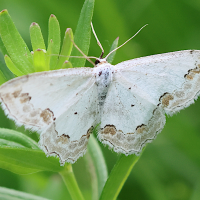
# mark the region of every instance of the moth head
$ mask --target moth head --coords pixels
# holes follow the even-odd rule
[[[100,65],[108,62],[107,61],[105,58],[98,58],[97,60],[96,58],[95,65],[97,65],[95,66]]]

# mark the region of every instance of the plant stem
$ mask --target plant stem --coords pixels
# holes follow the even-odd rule
[[[106,183],[104,187],[101,195],[100,200],[116,200],[118,195],[120,192],[122,188],[132,169],[137,162],[138,160],[141,156],[142,152],[141,151],[140,156],[132,155],[127,156],[123,155],[121,155],[119,159],[113,168]],[[143,150],[144,152],[144,147]]]
[[[59,173],[62,177],[65,184],[70,194],[72,199],[75,200],[84,200],[84,198],[82,194],[76,181],[76,179],[73,172],[72,165],[68,163],[66,163],[63,171],[59,172]]]

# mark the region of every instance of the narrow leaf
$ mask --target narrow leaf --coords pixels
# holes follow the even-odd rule
[[[20,71],[21,70],[17,67],[16,66],[12,61],[8,55],[5,55],[4,58],[6,64],[10,71],[17,76],[21,76],[25,74],[24,73]]]
[[[94,137],[95,136],[91,135],[90,138],[88,146],[88,152],[92,158],[94,166],[95,166],[96,173],[97,177],[98,185],[98,195],[100,198],[100,195],[102,191],[108,177],[107,167],[103,155],[102,151],[98,143]]]
[[[91,195],[91,199],[93,200],[97,200],[99,199],[98,192],[99,194],[98,189],[98,179],[95,167],[96,167],[94,161],[94,160],[89,152],[90,151],[87,151],[83,158],[85,166],[85,172],[87,179],[88,177],[90,181],[89,181],[88,185],[90,185],[90,187],[88,189],[88,193],[92,194]]]
[[[38,49],[41,49],[46,50],[45,44],[44,41],[40,27],[37,23],[33,22],[30,27],[30,35],[33,51],[34,51]]]
[[[7,54],[8,56],[8,53],[5,46],[4,45],[2,40],[0,36],[0,49],[4,56],[5,55]]]
[[[46,58],[46,52],[43,52],[46,50],[38,49],[35,51],[34,52],[33,57],[33,61],[34,67],[36,72],[47,71],[48,69]]]
[[[75,178],[71,164],[67,163],[62,171],[59,172],[61,176],[62,177],[65,184],[73,200],[84,200],[84,198],[80,190],[76,181],[76,178]]]
[[[118,45],[119,37],[117,37],[114,41],[110,49],[110,52],[115,49],[116,49]],[[108,62],[111,63],[113,62],[116,52],[115,50],[107,59]]]
[[[64,69],[69,68],[73,68],[72,64],[70,63],[72,62],[66,61],[65,61],[62,66],[61,68]]]
[[[27,136],[17,131],[6,129],[1,128],[0,131],[0,167],[13,172],[16,173],[23,174],[34,173],[40,171],[55,171],[57,172],[63,169],[63,167],[61,167],[57,158],[51,157],[47,158],[45,154],[42,150],[40,150],[36,142]]]
[[[4,61],[3,63],[3,59],[4,59],[2,54],[0,54],[0,85],[5,82],[13,78],[14,78],[14,77],[13,73],[9,70],[5,63]]]
[[[48,47],[46,55],[46,63],[49,71],[50,67],[50,63],[52,56],[53,56],[55,55],[51,55],[53,46],[53,42],[51,39],[49,43],[48,42]]]
[[[0,84],[1,86],[4,82],[8,81],[7,80],[2,71],[0,69]]]
[[[14,148],[6,146],[0,146],[0,168],[2,168],[18,174],[24,174],[35,173],[41,171],[51,171],[58,172],[64,168],[60,166],[59,161],[59,160],[54,157],[51,157],[47,158],[45,154],[42,150],[38,150],[34,149],[16,147]]]
[[[54,16],[56,15],[51,14],[51,15],[49,19],[49,31],[48,42],[48,46],[51,43],[52,46],[50,47],[51,49],[51,54],[53,54],[53,56],[50,56],[50,69],[55,69],[58,59],[58,56],[60,52],[60,45],[61,41],[60,34],[60,28],[59,23],[56,17]],[[49,46],[47,47],[49,48]]]
[[[27,46],[24,41],[21,37],[14,24],[10,16],[7,11],[8,10],[4,10],[0,12],[0,32],[1,38],[3,42],[10,57],[19,70],[25,74],[31,73],[34,72],[33,66],[32,63],[33,63],[32,56]]]
[[[140,156],[132,155],[127,156],[123,155],[122,154],[112,170],[108,179],[104,187],[103,191],[101,195],[100,200],[113,200],[117,199],[117,197],[123,186],[131,171],[133,167],[137,162],[141,155],[140,153]]]
[[[19,191],[17,191],[15,190],[2,187],[0,187],[0,199],[5,200],[48,200],[48,199],[34,195]]]
[[[63,41],[62,49],[61,50],[59,59],[55,69],[61,69],[63,65],[63,63],[67,60],[69,60],[69,57],[71,53],[73,45],[73,33],[71,29],[69,28],[68,28],[65,33],[65,35]]]
[[[30,148],[33,149],[39,149],[39,148],[36,142],[29,137],[24,134],[20,133],[21,132],[15,131],[10,129],[0,128],[0,139],[9,142],[11,141],[21,145],[24,147]],[[1,147],[1,143],[0,141],[0,145]],[[6,146],[8,146],[7,144]]]
[[[89,50],[91,34],[91,29],[90,24],[92,20],[94,6],[95,0],[86,0],[82,8],[78,23],[75,33],[74,40],[75,44],[80,48],[85,55],[87,55]],[[75,67],[84,67],[85,65],[86,59],[76,58],[71,58],[70,60],[74,68]],[[82,55],[74,46],[71,55],[76,56],[82,56]]]

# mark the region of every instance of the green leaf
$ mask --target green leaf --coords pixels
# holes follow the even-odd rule
[[[61,171],[64,167],[61,167],[57,158],[53,157],[51,157],[47,158],[45,154],[42,150],[40,150],[36,142],[27,136],[17,131],[15,131],[7,129],[0,129],[0,167],[13,172],[15,173],[22,174],[34,173],[40,171],[53,171],[57,172]]]
[[[33,61],[34,67],[36,72],[47,71],[48,71],[48,67],[46,57],[47,56],[45,51],[44,53],[45,50],[39,49],[38,49],[35,51],[34,52],[33,57]]]
[[[7,81],[6,77],[5,77],[3,72],[0,70],[0,85],[1,85],[5,82]]]
[[[65,61],[62,66],[61,68],[64,69],[69,68],[73,68],[72,64],[70,63],[72,62],[66,61]]]
[[[92,20],[94,6],[95,0],[86,0],[82,8],[78,23],[75,33],[74,40],[75,44],[80,48],[85,55],[87,55],[89,50],[91,34],[91,29],[90,24]],[[71,58],[70,60],[74,68],[75,67],[84,67],[86,61],[85,57],[84,59],[80,58]],[[74,56],[82,56],[82,55],[74,46],[71,55]]]
[[[85,178],[88,183],[89,187],[88,188],[88,193],[89,193],[92,200],[98,200],[99,195],[98,184],[98,179],[96,171],[95,166],[94,160],[89,152],[90,151],[87,151],[83,158],[84,162],[85,169],[84,167],[85,174]]]
[[[48,200],[48,199],[34,195],[23,192],[17,191],[15,190],[2,187],[0,187],[0,199],[5,200]]]
[[[32,56],[27,46],[24,41],[21,37],[14,24],[10,16],[7,11],[8,10],[4,10],[0,12],[0,32],[1,38],[11,59],[18,69],[25,74],[32,73],[33,71],[34,73]]]
[[[111,47],[109,52],[110,52],[115,49],[116,49],[118,45],[119,37],[117,37],[114,41]],[[108,64],[109,63],[112,63],[114,59],[116,52],[115,50],[107,59]]]
[[[55,69],[58,60],[58,56],[60,52],[60,45],[61,41],[60,34],[60,28],[59,23],[55,15],[51,14],[51,15],[49,19],[49,27],[48,44],[48,49],[50,44],[51,51],[52,57],[50,54],[50,68],[51,70]]]
[[[141,152],[140,156],[132,155],[127,156],[123,155],[121,155],[119,159],[113,168],[105,185],[101,195],[100,200],[113,200],[117,199],[117,197],[122,188],[132,169],[135,164],[136,164],[142,153]]]
[[[51,157],[47,158],[45,154],[42,150],[39,150],[24,148],[15,147],[15,148],[3,146],[0,146],[0,168],[2,168],[18,174],[24,174],[35,173],[41,171],[50,171],[59,172],[62,168],[59,163],[58,159]]]
[[[25,74],[24,73],[20,71],[18,67],[16,67],[16,66],[12,61],[8,55],[5,55],[4,58],[6,64],[10,71],[17,76],[21,76]]]
[[[84,198],[80,190],[76,181],[76,178],[75,178],[71,164],[67,163],[66,163],[64,168],[63,170],[59,172],[61,176],[62,177],[65,184],[73,200],[84,200]]]
[[[46,62],[49,69],[50,71],[50,62],[52,58],[52,54],[51,56],[53,46],[53,42],[51,39],[49,43],[48,42],[48,47],[46,55]]]
[[[24,134],[20,133],[21,132],[15,131],[10,129],[0,128],[0,146],[2,146],[2,141],[5,140],[6,144],[6,146],[10,146],[7,144],[12,141],[13,143],[14,141],[17,145],[19,144],[24,147],[29,148],[35,149],[39,149],[39,148],[36,142]],[[12,147],[14,147],[13,145]]]
[[[4,45],[2,40],[0,36],[0,49],[4,56],[5,55],[7,54],[8,56],[8,53],[5,46]]]
[[[71,29],[69,28],[68,28],[65,33],[65,35],[63,41],[62,49],[61,50],[59,59],[57,64],[55,68],[55,69],[59,69],[63,68],[63,64],[64,64],[66,60],[69,60],[69,57],[71,53],[73,45],[73,33]]]
[[[46,48],[42,34],[40,27],[37,23],[33,22],[30,27],[30,35],[33,51],[34,51],[38,49],[41,49],[46,50]]]
[[[4,59],[2,54],[0,54],[0,85],[9,80],[15,77],[13,74],[8,68],[5,63],[6,62],[1,61]]]
[[[92,158],[93,164],[96,172],[95,172],[97,176],[98,186],[98,196],[99,198],[102,191],[108,177],[107,167],[103,155],[102,151],[98,143],[94,137],[95,136],[91,135],[89,140],[88,147],[88,152]]]

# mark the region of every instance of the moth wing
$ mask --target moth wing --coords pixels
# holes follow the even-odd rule
[[[132,85],[131,90],[140,95],[144,99],[146,99],[155,105],[160,104],[167,114],[171,115],[179,111],[184,108],[188,107],[192,103],[194,103],[194,100],[198,98],[200,91],[200,50],[187,50],[183,51],[180,51],[150,56],[145,57],[131,60],[120,63],[114,67],[126,81]]]
[[[79,157],[84,155],[86,151],[89,137],[92,132],[94,127],[97,125],[98,114],[98,106],[97,108],[98,100],[97,87],[95,83],[94,79],[93,79],[87,83],[80,93],[83,93],[77,98],[74,97],[73,102],[66,108],[64,107],[61,115],[49,126],[41,134],[39,143],[41,148],[45,151],[47,155],[55,155],[59,156],[61,164],[63,164],[66,162],[74,163]]]
[[[157,55],[140,58],[120,63],[114,66],[113,81],[110,87],[105,101],[101,123],[101,130],[98,135],[98,137],[103,143],[108,145],[116,151],[128,155],[133,153],[138,154],[147,142],[151,142],[162,129],[165,123],[165,113],[172,115],[173,113],[177,112],[193,103],[200,93],[200,51],[179,51],[181,52],[176,52]],[[115,99],[111,99],[114,95]]]
[[[29,75],[16,78],[7,82],[0,87],[0,97],[3,108],[8,117],[14,120],[17,125],[23,125],[27,128],[37,131],[41,133],[40,140],[40,147],[48,154],[53,155],[57,155],[60,157],[62,164],[64,161],[71,162],[75,162],[77,158],[85,153],[86,148],[86,144],[89,138],[90,133],[89,129],[94,123],[96,119],[95,115],[97,110],[97,106],[96,102],[97,96],[95,80],[93,73],[93,69],[89,68],[71,68],[73,69],[68,69],[45,72],[31,74]],[[69,152],[68,156],[62,156],[68,152]],[[60,145],[59,148],[55,145]]]

